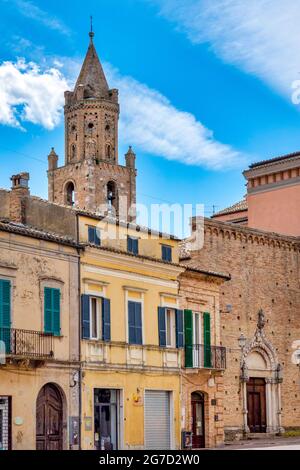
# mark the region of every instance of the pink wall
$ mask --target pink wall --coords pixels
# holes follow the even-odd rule
[[[300,184],[292,186],[271,190],[267,192],[261,192],[254,194],[248,194],[248,227],[279,233],[287,235],[300,236]]]

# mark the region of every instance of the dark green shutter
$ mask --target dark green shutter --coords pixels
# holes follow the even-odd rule
[[[160,307],[158,307],[158,321],[159,339],[159,343],[160,347],[166,347],[166,308]]]
[[[184,320],[185,326],[184,324],[185,332],[185,367],[188,368],[192,368],[193,366],[193,312],[190,310],[185,310],[184,313]]]
[[[56,336],[60,336],[61,332],[60,323],[60,318],[61,314],[60,307],[60,290],[58,289],[52,289],[52,308],[53,328],[53,334]]]
[[[61,332],[60,325],[60,314],[61,316],[60,307],[60,289],[49,288],[45,287],[44,292],[44,330],[46,333],[50,333],[56,336],[60,336]]]
[[[81,297],[81,313],[82,333],[82,338],[85,339],[90,339],[90,296],[88,295],[83,294]]]
[[[179,348],[183,348],[184,346],[184,330],[183,311],[181,310],[176,310],[176,347]]]
[[[203,327],[204,333],[204,367],[209,368],[211,368],[211,325],[210,314],[208,313],[204,313],[203,316],[203,321],[204,329]]]
[[[44,292],[44,329],[45,333],[53,333],[52,328],[52,292],[50,288],[45,287]]]
[[[110,300],[105,298],[102,298],[102,339],[105,341],[110,341],[111,339],[111,317]]]
[[[10,342],[11,315],[11,282],[7,280],[0,280],[0,341],[3,341],[5,344],[5,349],[6,353],[11,353]]]

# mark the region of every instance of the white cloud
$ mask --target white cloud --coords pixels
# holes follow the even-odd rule
[[[10,62],[3,62],[0,66],[0,123],[21,128],[24,121],[39,124],[48,129],[52,129],[59,123],[62,109],[64,102],[64,92],[68,87],[68,82],[60,72],[54,68],[42,70],[33,62],[27,63],[24,59],[19,59],[16,63]]]
[[[242,156],[230,146],[219,142],[213,137],[213,132],[209,130],[191,114],[179,110],[172,105],[169,100],[158,92],[137,81],[130,77],[121,76],[112,66],[106,65],[106,71],[110,84],[120,90],[121,113],[120,130],[120,139],[126,144],[132,145],[138,150],[190,165],[204,166],[217,169],[237,164],[241,164]]]
[[[300,77],[300,0],[175,0],[148,0],[159,5],[161,14],[170,20],[176,22],[179,29],[184,30],[192,42],[199,43],[209,43],[216,54],[227,62],[237,66],[246,72],[255,75],[281,94],[291,98],[291,87],[293,82]]]
[[[119,72],[109,64],[105,64],[105,69],[110,85],[120,90],[121,115],[120,120],[120,140],[125,145],[133,145],[135,150],[191,165],[204,166],[217,169],[239,164],[243,164],[243,156],[228,145],[222,144],[214,138],[213,132],[209,130],[190,113],[184,112],[175,108],[165,96],[130,77],[121,76]],[[43,126],[48,129],[53,129],[61,120],[64,97],[64,91],[71,88],[78,74],[82,61],[54,57],[49,61],[54,65],[47,69],[41,69],[33,62],[27,62],[22,58],[17,63],[7,62],[0,64],[0,123],[21,128],[26,121]]]
[[[63,34],[67,35],[71,35],[69,28],[59,19],[51,15],[47,12],[43,10],[39,7],[29,0],[2,0],[5,2],[14,3],[17,8],[19,13],[25,17],[36,21],[51,29],[58,31]]]

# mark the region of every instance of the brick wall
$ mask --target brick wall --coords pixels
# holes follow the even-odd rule
[[[193,252],[192,259],[187,263],[200,268],[231,274],[232,280],[221,285],[220,308],[221,312],[221,343],[228,348],[227,358],[228,364],[224,377],[224,423],[228,436],[232,431],[235,435],[242,427],[243,420],[240,375],[241,352],[238,345],[238,338],[242,333],[248,338],[252,338],[256,329],[258,309],[262,308],[266,314],[267,322],[265,329],[266,336],[275,349],[283,368],[282,399],[282,423],[285,428],[300,427],[300,372],[298,367],[292,363],[293,342],[300,339],[300,301],[299,278],[299,242],[296,238],[280,236],[246,228],[233,226],[219,222],[205,220],[205,244],[202,250]],[[228,309],[226,305],[232,305],[232,310]]]

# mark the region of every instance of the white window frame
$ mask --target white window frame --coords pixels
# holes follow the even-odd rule
[[[91,295],[89,300],[90,302],[90,339],[93,340],[100,340],[101,338],[102,330],[101,326],[102,314],[103,314],[101,300],[102,302],[102,297],[98,297],[94,295]],[[96,300],[97,311],[96,314],[96,320],[97,324],[96,327],[97,331],[97,335],[95,338],[92,333],[93,331],[93,324],[92,319],[93,321],[92,312],[92,300]]]
[[[165,315],[166,331],[166,347],[168,348],[172,348],[172,349],[176,348],[176,313],[175,308],[166,307]],[[170,326],[169,328],[168,317],[168,311],[171,315],[170,316]],[[170,344],[168,344],[168,336],[170,336]],[[168,331],[170,327],[171,331]]]
[[[204,344],[203,337],[203,312],[197,311],[193,311],[193,367],[198,368],[202,366],[204,362],[203,351],[202,345]],[[196,316],[198,316],[199,320],[198,329],[199,340],[196,340]],[[197,348],[194,347],[198,345],[198,346],[201,346]]]

